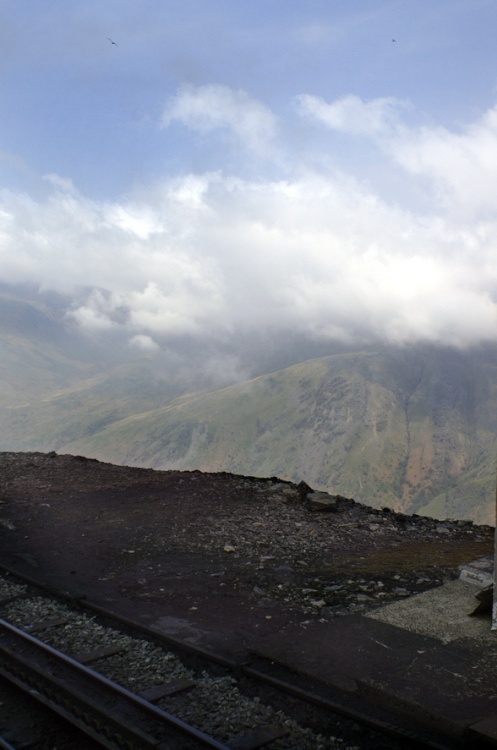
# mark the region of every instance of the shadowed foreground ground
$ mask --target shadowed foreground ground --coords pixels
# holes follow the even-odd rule
[[[341,498],[334,513],[309,512],[297,487],[274,478],[265,480],[222,474],[203,474],[199,472],[164,472],[115,466],[72,456],[0,453],[0,562],[28,575],[94,601],[147,624],[158,624],[165,630],[223,651],[244,649],[252,640],[310,620],[329,619],[348,613],[360,613],[439,585],[458,576],[458,565],[493,552],[493,529],[462,522],[450,523],[380,512]]]

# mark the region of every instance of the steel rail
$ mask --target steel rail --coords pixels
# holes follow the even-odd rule
[[[69,688],[60,680],[52,676],[48,677],[43,669],[12,653],[6,659],[0,650],[0,675],[48,709],[66,720],[79,730],[93,739],[99,746],[108,750],[157,750],[157,740],[142,732],[127,722],[117,721],[108,712],[102,711],[95,701]]]
[[[11,633],[16,637],[53,657],[61,663],[70,667],[78,674],[86,676],[99,685],[123,698],[135,706],[143,710],[155,719],[172,726],[206,747],[216,750],[230,750],[229,746],[219,742],[203,732],[193,727],[169,712],[163,710],[95,671],[22,630],[0,618],[0,628]],[[0,650],[12,657],[12,650],[0,645]]]

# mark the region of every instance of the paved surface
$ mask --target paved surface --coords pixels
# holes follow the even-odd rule
[[[414,717],[426,725],[457,738],[466,737],[467,747],[477,747],[479,742],[497,745],[497,632],[491,630],[490,616],[468,617],[475,607],[477,587],[459,579],[440,587],[387,606],[365,615],[350,615],[330,621],[314,622],[262,638],[251,646],[253,652],[298,670],[303,674],[335,686],[351,694],[362,696],[382,706]]]

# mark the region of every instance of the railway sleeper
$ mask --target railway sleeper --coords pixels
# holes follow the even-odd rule
[[[24,592],[22,593],[15,594],[8,596],[0,597],[0,607],[5,606],[13,602],[19,601],[23,599],[28,599],[32,598],[32,594]],[[0,748],[2,747],[0,744]]]
[[[229,746],[230,750],[256,750],[267,745],[280,738],[288,736],[289,732],[287,728],[274,724],[260,727],[255,731],[243,736],[229,740]]]
[[[67,619],[61,618],[53,618],[53,619],[37,622],[26,626],[22,628],[25,632],[32,634],[45,631],[53,628],[60,627],[67,624]]]
[[[91,664],[102,659],[118,654],[122,653],[126,650],[120,646],[113,645],[104,647],[90,651],[77,654],[72,658],[84,665]]]
[[[140,697],[149,702],[154,704],[166,697],[170,697],[190,690],[196,687],[196,682],[183,678],[179,678],[173,681],[159,685],[153,686],[139,693]]]

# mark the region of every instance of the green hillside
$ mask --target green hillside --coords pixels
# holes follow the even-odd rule
[[[394,353],[362,352],[332,356],[310,361],[211,393],[186,396],[153,411],[132,415],[92,435],[64,446],[69,452],[82,453],[109,461],[158,468],[218,470],[262,476],[276,475],[293,481],[306,480],[311,486],[351,497],[377,507],[388,506],[404,511],[492,522],[494,517],[495,437],[490,427],[495,420],[495,365],[483,362],[476,363],[456,354],[448,369],[447,358],[436,352],[414,356],[401,351]],[[423,360],[416,373],[413,364]]]

